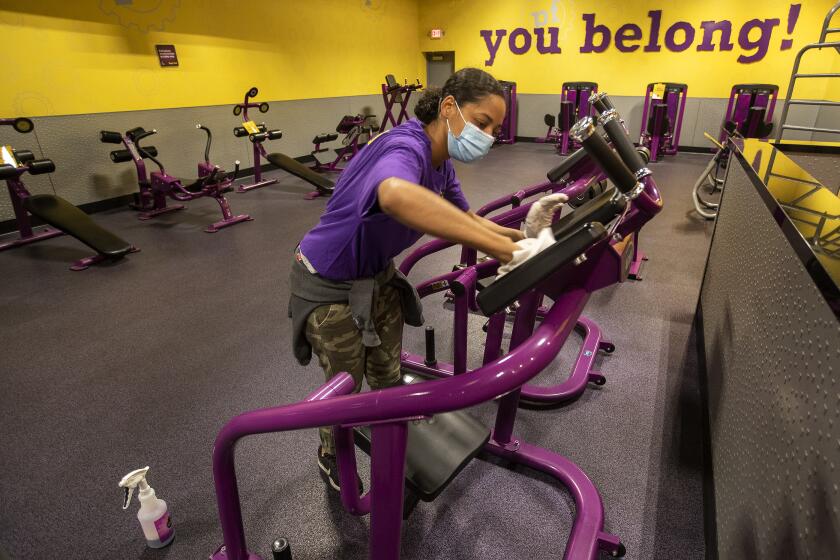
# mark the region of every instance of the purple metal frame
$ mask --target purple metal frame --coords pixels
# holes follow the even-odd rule
[[[223,178],[203,185],[200,191],[194,192],[187,190],[180,180],[167,174],[163,168],[159,171],[147,173],[145,162],[133,140],[126,134],[122,134],[123,145],[130,153],[137,172],[139,188],[138,203],[131,206],[140,212],[138,219],[145,221],[162,214],[184,209],[182,204],[167,206],[167,197],[183,202],[205,197],[213,198],[219,205],[223,219],[207,226],[205,232],[214,233],[223,228],[254,219],[248,214],[233,215],[228,202],[223,193],[233,185],[233,179],[224,175],[224,170],[208,162],[199,162],[198,167],[198,177],[203,178],[222,173]]]
[[[572,102],[573,112],[570,119],[572,123],[586,116],[594,116],[594,111],[589,102],[589,97],[594,93],[598,93],[598,85],[594,82],[563,82],[561,93],[561,113],[558,113],[558,119],[554,127],[549,126],[545,137],[536,139],[537,143],[557,143],[556,149],[560,155],[567,155],[571,149],[575,150],[580,148],[580,144],[571,139],[569,135],[570,127],[560,123],[562,112],[562,102],[567,101]]]
[[[321,163],[316,154],[328,151],[330,148],[321,148],[321,142],[315,142],[315,147],[310,154],[314,160],[314,164],[310,167],[317,172],[340,172],[345,169],[339,165],[350,161],[369,140],[375,128],[371,125],[365,126],[367,120],[376,116],[359,114],[349,118],[343,117],[335,131],[345,135],[343,142],[347,143],[336,150],[336,156],[334,160],[328,163]],[[359,142],[363,134],[368,134],[368,139],[363,143]]]
[[[499,132],[496,136],[496,144],[514,144],[516,135],[518,114],[516,82],[499,81],[505,91],[507,110]]]
[[[761,107],[766,109],[763,121],[764,125],[771,123],[778,96],[778,86],[770,84],[736,84],[732,88],[725,115],[724,122],[731,121],[735,123],[739,132],[748,118],[751,107]],[[765,138],[769,135],[758,134],[754,126],[741,133],[744,138]],[[718,138],[719,142],[724,144],[730,136],[722,128]]]
[[[394,128],[405,121],[409,120],[408,109],[409,100],[412,92],[423,88],[418,79],[417,83],[413,84],[406,84],[390,90],[386,83],[381,84],[381,90],[385,108],[385,117],[383,118],[378,132],[384,132],[389,122]],[[398,106],[399,112],[396,118],[393,115],[393,110]]]
[[[261,162],[261,158],[267,158],[267,154],[261,142],[252,142],[252,152],[254,175],[254,182],[247,184],[239,185],[236,191],[241,193],[271,185],[279,181],[275,178],[267,179],[262,179]],[[249,94],[257,88],[251,88],[245,95],[243,103],[234,106],[241,109],[242,119],[243,123],[249,121],[248,108],[258,108],[263,104],[250,101],[251,98]]]
[[[481,366],[447,378],[353,395],[353,380],[347,373],[340,373],[300,403],[247,412],[232,419],[220,431],[213,450],[213,472],[224,543],[210,558],[214,560],[260,560],[259,556],[247,551],[235,470],[234,453],[236,442],[250,435],[313,428],[325,425],[335,425],[342,502],[352,515],[371,514],[369,557],[373,560],[394,560],[399,559],[406,443],[406,422],[419,418],[467,408],[499,398],[497,419],[485,451],[549,474],[566,487],[576,502],[576,513],[564,555],[565,560],[595,560],[600,550],[617,555],[624,553],[619,538],[604,531],[604,508],[596,487],[580,468],[556,453],[523,442],[513,435],[521,387],[538,375],[554,359],[572,331],[591,293],[616,281],[611,264],[605,267],[600,256],[612,249],[608,238],[593,245],[586,253],[590,259],[575,267],[575,275],[564,266],[534,290],[521,295],[513,327],[510,352]],[[661,209],[661,199],[652,178],[646,177],[644,191],[632,201],[613,231],[625,237],[638,229]],[[355,454],[349,429],[363,425],[371,425],[371,490],[363,496],[357,495],[355,480]],[[470,286],[482,274],[495,269],[497,262],[490,261],[459,272],[457,282]],[[544,294],[555,300],[534,331]]]
[[[650,149],[650,162],[658,161],[661,153],[668,155],[674,155],[678,153],[681,130],[686,103],[688,86],[684,84],[661,82],[654,82],[647,85],[642,118],[642,123],[639,144]],[[661,136],[648,134],[648,118],[652,101],[652,92],[657,83],[665,83],[665,96],[663,100],[667,107],[664,116],[657,112],[654,130],[660,130],[665,128],[661,120],[666,115],[672,126]],[[679,88],[679,91],[669,91],[669,89]]]

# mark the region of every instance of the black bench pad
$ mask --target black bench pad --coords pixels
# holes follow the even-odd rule
[[[435,415],[429,420],[409,422],[405,473],[407,486],[417,497],[427,502],[434,500],[473,458],[479,453],[490,437],[490,430],[463,410]],[[355,429],[356,444],[366,453],[370,454],[370,430],[368,425]],[[404,383],[423,383],[423,379],[414,374],[404,374],[403,379]]]
[[[324,143],[333,141],[338,138],[338,134],[334,133],[326,133],[324,134],[319,134],[313,138],[313,144]]]
[[[271,153],[265,157],[270,163],[283,170],[308,182],[317,188],[320,193],[329,195],[333,192],[335,184],[326,177],[313,171],[308,167],[300,163],[293,158],[281,153]]]
[[[67,234],[75,238],[107,257],[116,259],[122,257],[131,251],[132,246],[121,238],[98,225],[85,213],[65,199],[53,195],[44,194],[27,197],[24,201],[24,206],[30,213]]]

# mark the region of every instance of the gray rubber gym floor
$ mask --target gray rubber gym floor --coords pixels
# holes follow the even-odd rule
[[[301,367],[292,359],[286,306],[288,267],[292,250],[303,233],[316,222],[326,200],[304,201],[309,189],[297,179],[284,175],[278,185],[229,197],[235,213],[250,212],[256,220],[211,235],[201,230],[218,216],[213,200],[195,201],[183,211],[142,223],[127,209],[99,214],[95,219],[143,249],[115,265],[70,273],[70,262],[87,254],[84,246],[66,237],[0,253],[0,340],[2,344],[0,407],[0,544],[14,559],[73,558],[104,559],[206,559],[221,542],[211,472],[211,451],[217,431],[229,418],[245,410],[297,401],[323,382],[318,366]],[[567,407],[549,411],[521,411],[516,432],[522,439],[562,453],[580,465],[600,489],[606,513],[606,529],[622,537],[630,558],[700,559],[704,557],[700,407],[691,324],[712,226],[692,215],[690,189],[709,156],[682,154],[652,167],[665,201],[664,211],[642,230],[641,246],[649,255],[643,281],[616,285],[595,295],[585,311],[617,346],[616,353],[601,358],[599,367],[609,381]],[[572,519],[572,502],[561,486],[521,468],[512,469],[478,459],[433,504],[421,503],[404,526],[403,559],[560,559]],[[250,549],[268,559],[270,539],[283,535],[291,540],[295,559],[366,559],[368,519],[349,516],[318,475],[315,462],[317,435],[311,431],[249,438],[237,450],[239,482]],[[495,148],[483,164],[457,167],[472,207],[539,181],[559,160],[549,145],[520,144]],[[136,517],[137,501],[125,512],[117,482],[129,470],[150,465],[149,482],[170,506],[177,535],[172,547],[157,551],[146,549]],[[438,298],[426,301],[426,323],[437,326],[439,357],[449,357],[450,315]],[[412,280],[450,269],[458,254],[451,251],[418,266]],[[577,337],[538,382],[562,379],[568,373]],[[471,364],[481,361],[481,318],[474,317]],[[421,351],[422,329],[407,329],[405,348]],[[473,411],[489,422],[496,405],[489,402]],[[359,452],[366,488],[366,466]]]

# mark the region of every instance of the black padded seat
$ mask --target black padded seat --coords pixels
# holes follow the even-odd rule
[[[24,201],[24,206],[31,214],[84,243],[106,257],[114,259],[120,258],[131,252],[132,246],[126,241],[95,223],[88,215],[65,199],[52,195],[43,194],[27,197]]]
[[[317,135],[313,138],[313,144],[324,143],[333,141],[338,138],[338,133],[325,133]]]
[[[265,158],[273,165],[308,182],[317,188],[321,194],[329,195],[333,192],[335,184],[326,177],[313,171],[308,167],[300,163],[286,154],[278,153],[270,153]]]
[[[419,498],[427,502],[434,500],[474,457],[479,453],[490,437],[490,430],[463,410],[435,415],[429,420],[408,422],[408,432],[405,475],[407,487]],[[366,453],[370,454],[370,430],[368,425],[355,429],[356,444]],[[403,383],[410,384],[427,382],[415,374],[403,374]]]

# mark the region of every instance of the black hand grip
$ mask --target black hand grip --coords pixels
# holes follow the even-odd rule
[[[645,167],[645,163],[641,156],[636,149],[619,119],[618,113],[612,109],[603,113],[599,119],[610,140],[623,161],[634,174],[641,169]]]
[[[281,139],[283,134],[282,131],[278,130],[268,130],[267,133],[268,139],[271,140]]]
[[[248,131],[243,127],[239,126],[234,128],[233,131],[234,136],[239,137],[249,136],[248,135]]]
[[[17,176],[19,172],[15,166],[8,164],[2,164],[0,167],[0,180],[4,180],[13,178]]]
[[[612,150],[604,138],[597,132],[591,117],[585,117],[576,123],[569,132],[576,141],[581,143],[586,152],[594,159],[619,190],[625,193],[632,191],[636,184],[635,176],[616,153]]]
[[[558,165],[547,173],[548,180],[553,183],[557,183],[578,164],[587,158],[586,151],[581,148],[575,151]]]
[[[119,132],[109,131],[104,131],[104,130],[100,132],[100,141],[103,143],[122,144],[122,136]]]
[[[249,136],[249,140],[253,143],[260,143],[266,140],[268,136],[268,132],[258,132],[260,133],[250,134]]]
[[[15,158],[19,163],[24,164],[35,160],[34,154],[29,150],[14,150],[13,154]]]
[[[592,95],[589,99],[590,104],[595,108],[599,115],[604,113],[611,109],[615,109],[615,108],[608,96],[605,92],[599,92]]]
[[[54,162],[48,159],[41,159],[32,161],[27,165],[28,172],[32,175],[46,174],[54,172],[56,168]]]
[[[117,150],[110,152],[110,158],[112,162],[117,163],[132,161],[133,157],[130,151],[126,149],[121,150]],[[154,157],[159,154],[154,146],[144,146],[142,149],[137,151],[145,158],[150,157]]]

